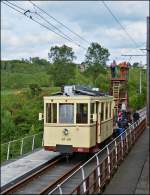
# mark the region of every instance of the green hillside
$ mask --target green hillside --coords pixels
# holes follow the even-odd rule
[[[43,111],[43,96],[48,95],[52,93],[60,90],[61,85],[66,84],[78,84],[95,87],[99,87],[101,91],[105,92],[109,92],[109,70],[104,66],[96,64],[88,67],[85,71],[81,72],[77,64],[67,61],[57,61],[51,64],[47,60],[39,60],[32,62],[19,60],[5,61],[1,61],[1,130],[2,142],[6,142],[26,135],[31,134],[37,133],[43,130],[43,126],[42,122],[38,121],[38,113]],[[129,103],[130,107],[134,110],[142,108],[146,103],[146,72],[147,71],[143,70],[142,75],[142,94],[139,94],[139,81],[140,69],[136,67],[131,67],[129,75]]]

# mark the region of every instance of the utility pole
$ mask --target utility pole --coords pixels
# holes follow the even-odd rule
[[[140,84],[139,91],[140,95],[142,91],[142,87],[141,78],[141,67],[140,69]]]
[[[150,97],[150,16],[148,16],[147,19],[147,49],[146,47],[147,53],[147,126],[149,129],[150,122],[150,118],[149,120],[150,115],[149,110],[150,112],[150,107],[149,109],[150,105],[149,99]]]
[[[140,79],[139,92],[141,95],[142,91],[142,62],[140,62]]]

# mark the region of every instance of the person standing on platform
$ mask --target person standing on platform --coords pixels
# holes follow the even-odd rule
[[[123,121],[124,120],[127,119],[126,112],[126,105],[124,101],[121,106],[122,116]]]
[[[134,112],[133,117],[133,122],[137,122],[135,121],[139,120],[140,116],[138,112],[136,112],[138,111]]]
[[[122,119],[122,114],[121,109],[118,113],[118,121],[121,121]]]
[[[115,78],[116,76],[116,61],[114,59],[113,62],[111,64],[110,69],[111,67],[111,72],[112,78]]]

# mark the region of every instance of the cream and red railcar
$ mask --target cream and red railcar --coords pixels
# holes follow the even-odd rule
[[[51,151],[57,151],[62,153],[83,152],[95,152],[98,150],[99,144],[110,137],[113,133],[113,114],[114,104],[113,97],[99,92],[97,89],[91,89],[79,86],[64,86],[63,92],[55,94],[51,96],[44,97],[44,149]]]

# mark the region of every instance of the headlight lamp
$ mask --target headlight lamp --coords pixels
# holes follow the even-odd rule
[[[64,135],[68,135],[69,132],[68,129],[65,128],[63,131]]]

